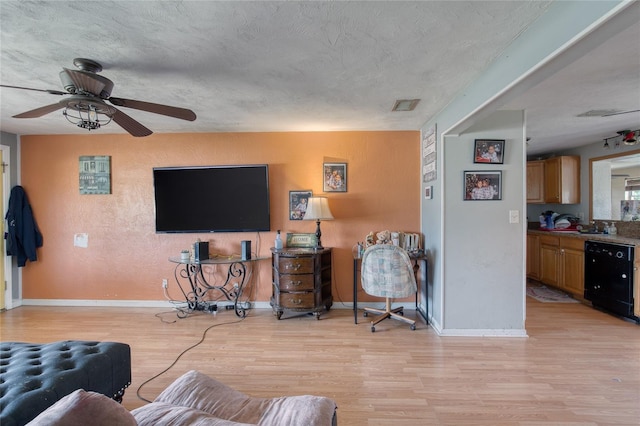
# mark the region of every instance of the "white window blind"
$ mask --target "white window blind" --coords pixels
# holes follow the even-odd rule
[[[640,191],[640,177],[634,177],[630,178],[626,178],[625,181],[625,191]]]

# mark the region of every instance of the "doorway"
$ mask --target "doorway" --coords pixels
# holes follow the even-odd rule
[[[6,255],[6,251],[4,235],[6,223],[5,224],[4,215],[8,208],[8,200],[10,193],[10,179],[9,175],[10,159],[10,146],[0,145],[0,199],[2,206],[2,217],[0,221],[0,248],[1,252],[0,257],[0,310],[10,309],[13,307],[12,270],[12,258]]]

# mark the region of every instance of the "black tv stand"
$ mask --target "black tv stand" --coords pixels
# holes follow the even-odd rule
[[[253,262],[268,259],[268,257],[257,257],[250,259],[242,259],[237,256],[219,256],[217,257],[198,261],[184,260],[180,257],[170,257],[169,261],[176,264],[174,275],[177,283],[185,299],[187,307],[178,311],[178,317],[184,318],[194,311],[201,311],[214,313],[218,311],[217,300],[211,300],[209,292],[217,292],[225,299],[234,303],[225,308],[229,310],[233,309],[238,317],[244,318],[249,307],[249,302],[241,300],[242,293],[248,283]],[[220,265],[227,267],[226,276],[219,279],[216,284],[215,266]]]

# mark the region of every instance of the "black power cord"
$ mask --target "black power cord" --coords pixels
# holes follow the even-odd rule
[[[170,365],[165,369],[159,373],[145,381],[137,388],[136,394],[139,399],[148,403],[151,403],[151,401],[141,396],[140,392],[143,387],[144,386],[167,372],[173,367],[174,367],[181,357],[191,350],[199,346],[205,341],[208,331],[215,327],[227,325],[236,324],[244,320],[246,316],[235,321],[214,324],[208,327],[204,330],[201,338],[198,342],[182,351]]]

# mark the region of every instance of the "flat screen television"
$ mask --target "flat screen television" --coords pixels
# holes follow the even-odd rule
[[[156,233],[245,232],[270,230],[270,212],[268,174],[268,165],[240,165],[236,166],[170,167],[153,168],[155,203]]]

